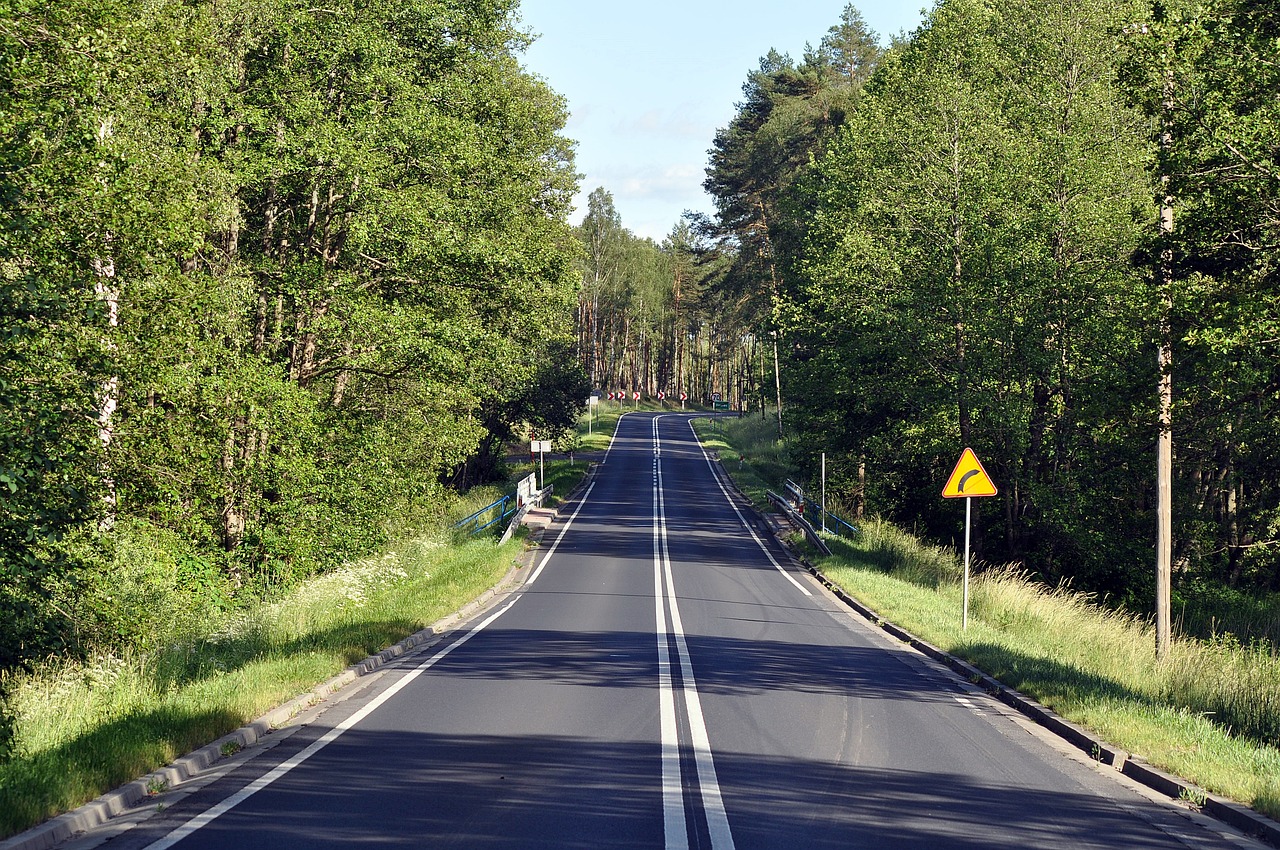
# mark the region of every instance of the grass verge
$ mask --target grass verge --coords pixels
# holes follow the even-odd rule
[[[1245,803],[1274,818],[1280,817],[1280,657],[1271,644],[1242,645],[1230,637],[1205,640],[1178,638],[1167,661],[1156,661],[1154,628],[1146,619],[1099,606],[1091,597],[1065,589],[1050,589],[1011,569],[988,569],[979,573],[972,585],[969,630],[961,631],[961,567],[953,550],[926,544],[885,522],[865,522],[857,539],[827,538],[834,555],[813,560],[825,575],[877,613],[928,642],[971,663],[996,678],[1113,743],[1208,790]],[[724,466],[749,495],[764,482],[775,487],[784,446],[765,456],[762,468],[737,470],[738,453],[759,452],[760,436],[748,427],[728,424],[707,441],[725,459]]]
[[[29,673],[7,672],[0,684],[15,731],[12,756],[0,764],[0,839],[6,838],[147,773],[231,731],[326,680],[351,664],[398,641],[467,604],[500,579],[522,547],[521,537],[499,548],[493,535],[467,536],[443,529],[312,580],[275,603],[259,605],[224,618],[186,627],[187,634],[157,641],[159,650],[99,654],[86,661],[50,660]],[[587,460],[556,457],[545,464],[546,483],[554,485],[553,507],[567,497],[590,469]],[[622,412],[615,408],[602,410],[589,429],[585,415],[579,425],[578,453],[607,449]],[[449,513],[456,520],[502,496],[505,488],[483,487],[458,500]],[[512,466],[513,482],[533,471],[532,463]]]
[[[156,652],[98,656],[86,662],[51,661],[28,674],[10,674],[5,684],[16,731],[13,758],[0,765],[0,838],[7,837],[99,796],[231,731],[341,671],[345,667],[421,629],[470,602],[502,577],[521,548],[517,541],[498,548],[490,538],[449,545],[433,538],[418,538],[379,557],[363,560],[314,580],[278,602],[244,611],[195,638],[178,640]]]
[[[752,416],[706,418],[694,420],[693,426],[705,447],[720,459],[725,469],[731,473],[740,490],[760,509],[769,509],[765,493],[769,490],[780,491],[784,481],[792,472],[786,444],[777,438],[776,420]]]

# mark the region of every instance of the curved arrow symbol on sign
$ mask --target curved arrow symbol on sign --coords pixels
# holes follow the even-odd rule
[[[964,493],[966,483],[972,478],[980,474],[978,469],[974,469],[969,471],[963,475],[958,484],[957,488],[959,492]]]

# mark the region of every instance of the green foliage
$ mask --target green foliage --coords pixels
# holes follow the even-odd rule
[[[586,393],[569,372],[547,373],[540,364],[563,362],[575,292],[573,239],[565,220],[575,185],[562,100],[519,66],[523,45],[512,2],[340,2],[320,8],[287,0],[123,4],[15,0],[0,7],[0,199],[0,399],[7,413],[0,421],[0,570],[0,668],[64,647],[144,643],[171,611],[144,612],[197,570],[201,587],[218,588],[202,605],[243,604],[386,543],[389,534],[427,516],[445,480],[495,432],[506,432],[526,414],[555,427],[571,419]],[[536,383],[544,392],[535,405],[499,410]],[[123,570],[123,586],[108,588],[102,564]]]
[[[105,378],[105,311],[95,291],[91,259],[101,238],[81,213],[98,205],[111,188],[94,179],[110,163],[95,163],[96,117],[81,105],[93,99],[104,82],[104,72],[88,55],[105,42],[98,28],[119,11],[113,4],[64,4],[51,10],[38,3],[17,2],[0,7],[7,24],[0,28],[0,410],[0,589],[0,668],[65,646],[65,617],[49,605],[49,595],[70,581],[78,566],[59,543],[72,529],[95,522],[99,514],[101,448],[95,423],[95,398]]]
[[[1122,70],[1132,101],[1152,118],[1151,137],[1161,142],[1157,192],[1173,199],[1173,231],[1160,242],[1153,236],[1137,259],[1145,266],[1156,269],[1165,248],[1172,273],[1173,325],[1178,344],[1175,377],[1177,418],[1188,426],[1175,432],[1181,460],[1174,472],[1178,530],[1175,555],[1196,577],[1266,592],[1280,588],[1280,570],[1275,554],[1280,471],[1274,450],[1280,389],[1274,367],[1280,318],[1275,297],[1277,232],[1280,227],[1280,110],[1273,95],[1280,80],[1273,60],[1277,34],[1273,11],[1266,3],[1224,1],[1194,6],[1180,3],[1158,4],[1123,30],[1127,59]]]

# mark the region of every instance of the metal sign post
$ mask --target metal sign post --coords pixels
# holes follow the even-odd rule
[[[967,632],[967,625],[969,601],[970,573],[970,559],[971,549],[970,545],[972,497],[966,497],[965,501],[966,507],[964,567],[962,601],[962,630]]]
[[[997,488],[972,450],[966,447],[963,452],[944,488],[942,494],[943,498],[965,498],[966,506],[964,564],[962,614],[962,630],[967,630],[969,600],[970,568],[971,508],[972,497],[987,497],[997,495]]]
[[[545,454],[552,450],[551,441],[544,441],[538,440],[531,443],[531,451],[539,455],[540,482],[539,487],[540,490],[545,488]]]

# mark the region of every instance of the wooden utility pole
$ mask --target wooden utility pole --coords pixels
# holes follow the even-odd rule
[[[783,437],[784,433],[783,422],[783,414],[779,359],[777,331],[773,331],[773,351],[777,412],[777,428],[779,440]]]
[[[1166,70],[1162,102],[1162,126],[1160,139],[1159,216],[1159,255],[1156,271],[1156,281],[1160,298],[1158,369],[1157,499],[1156,576],[1156,610],[1157,658],[1167,658],[1171,645],[1172,468],[1173,445],[1172,440],[1172,236],[1174,220],[1170,173],[1173,141],[1172,119],[1173,99],[1173,79],[1171,70]]]

